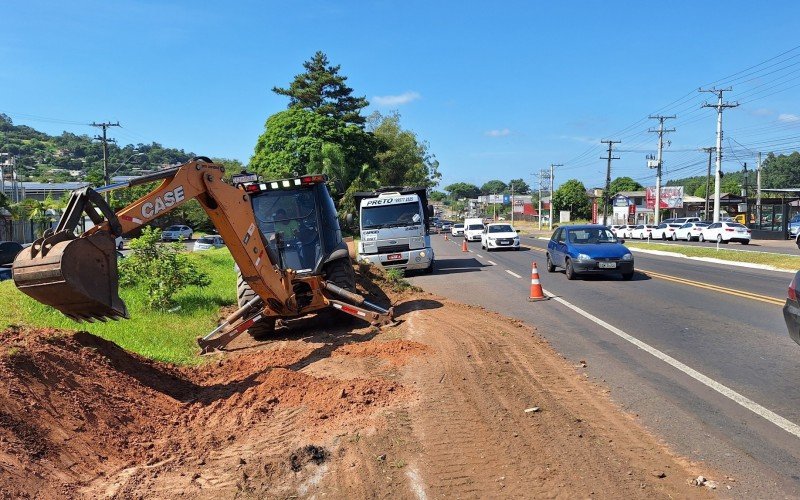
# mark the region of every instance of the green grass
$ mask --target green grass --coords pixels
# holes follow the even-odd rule
[[[725,249],[716,250],[716,248],[683,246],[638,242],[627,240],[624,244],[631,248],[637,248],[675,253],[689,257],[706,257],[735,262],[768,265],[779,269],[796,270],[800,268],[800,257],[792,255],[787,255],[754,251],[748,251]]]
[[[140,287],[121,289],[120,294],[127,305],[131,319],[104,323],[76,323],[50,307],[40,304],[16,289],[11,280],[0,282],[0,310],[4,311],[0,326],[4,328],[10,325],[24,325],[38,327],[50,327],[73,330],[85,330],[117,344],[125,349],[159,361],[181,364],[196,364],[202,361],[195,338],[206,334],[215,327],[220,307],[234,304],[236,299],[236,276],[233,270],[234,263],[228,249],[223,248],[190,254],[190,258],[197,261],[198,267],[211,277],[211,285],[205,288],[189,287],[181,291],[176,298],[179,309],[172,312],[148,310],[145,306],[145,298],[148,292]]]

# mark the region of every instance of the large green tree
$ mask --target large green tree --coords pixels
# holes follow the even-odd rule
[[[800,187],[800,153],[794,152],[789,155],[782,155],[776,156],[770,153],[762,164],[762,175],[763,187],[772,189],[791,188],[795,188]],[[751,177],[751,184],[755,184],[752,180],[755,177]]]
[[[609,196],[613,196],[620,192],[625,191],[636,191],[644,189],[642,185],[630,177],[618,177],[612,180],[610,184],[609,191]]]
[[[276,179],[309,173],[312,157],[320,157],[324,143],[337,143],[339,138],[337,134],[337,124],[334,119],[301,108],[291,108],[268,117],[264,131],[257,141],[254,154],[250,161],[250,168],[268,179]]]
[[[376,178],[380,185],[387,186],[411,186],[434,187],[438,184],[441,175],[438,170],[439,162],[430,151],[427,143],[418,139],[415,133],[409,130],[405,130],[401,127],[399,114],[393,113],[385,116],[375,114],[370,117],[370,126],[376,142],[377,151],[375,155]]]
[[[558,211],[563,210],[567,210],[571,211],[572,219],[582,218],[587,220],[591,214],[590,200],[583,183],[575,179],[570,179],[562,184],[554,193],[552,199],[554,209]]]
[[[447,186],[443,189],[448,192],[451,199],[456,200],[464,198],[470,199],[478,197],[481,191],[476,185],[462,182],[458,182]]]
[[[353,89],[346,85],[347,77],[339,74],[340,66],[330,64],[327,55],[318,50],[311,59],[302,64],[306,71],[295,76],[288,88],[273,87],[275,93],[290,97],[289,108],[295,108],[309,110],[321,115],[352,124],[361,125],[365,124],[365,118],[360,114],[361,110],[369,105],[365,97],[359,97],[353,96]]]
[[[509,181],[508,188],[510,192],[513,186],[513,191],[515,195],[517,194],[522,195],[526,195],[530,193],[530,188],[528,184],[523,180],[525,179],[513,179]]]
[[[499,180],[490,180],[485,183],[481,186],[480,190],[482,195],[499,194],[504,193],[507,189],[507,185],[503,181]]]

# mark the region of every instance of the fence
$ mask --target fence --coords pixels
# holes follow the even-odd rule
[[[39,238],[46,229],[55,223],[46,223],[42,224],[31,220],[22,220],[18,221],[0,218],[0,241],[14,241],[22,244],[27,243],[32,243],[35,239]]]

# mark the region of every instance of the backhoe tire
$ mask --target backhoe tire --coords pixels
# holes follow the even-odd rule
[[[326,280],[350,292],[357,293],[355,272],[349,258],[343,258],[330,262],[325,265],[324,271]]]
[[[253,324],[247,331],[255,340],[265,340],[273,334],[275,329],[275,317],[265,317]],[[242,277],[241,273],[237,273],[237,289],[238,307],[242,307],[256,297],[256,294]]]
[[[357,293],[355,273],[349,257],[330,262],[324,266],[324,278],[328,281],[350,292]],[[339,325],[347,326],[352,324],[356,318],[349,314],[340,310],[331,307],[329,309],[334,316]],[[345,300],[342,298],[331,294],[336,300]]]

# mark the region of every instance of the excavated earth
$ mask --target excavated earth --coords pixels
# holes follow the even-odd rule
[[[390,295],[401,324],[379,330],[359,323],[344,327],[327,315],[297,320],[278,330],[274,341],[256,342],[241,336],[226,354],[213,355],[201,367],[177,367],[151,362],[85,332],[16,328],[0,334],[0,498],[278,498],[324,496],[335,498],[519,497],[608,498],[702,497],[711,493],[689,483],[700,474],[714,479],[715,474],[671,454],[665,446],[611,402],[606,391],[586,380],[579,367],[571,366],[528,326],[481,309],[460,305],[416,290]],[[370,291],[377,293],[374,284],[361,282]]]

